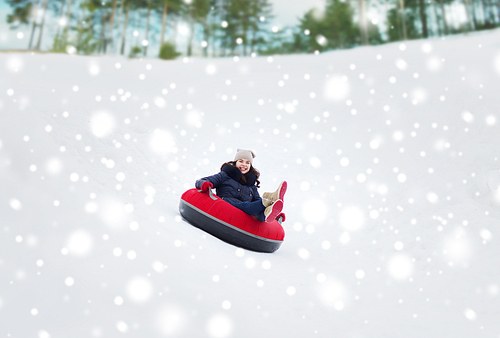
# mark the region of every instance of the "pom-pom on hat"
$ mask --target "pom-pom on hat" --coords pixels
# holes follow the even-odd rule
[[[237,152],[235,156],[234,161],[236,161],[240,159],[245,159],[249,160],[253,165],[253,158],[257,157],[256,156],[253,151],[249,150],[239,149],[237,149]]]

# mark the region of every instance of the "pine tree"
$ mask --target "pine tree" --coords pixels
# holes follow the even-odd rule
[[[299,26],[300,30],[304,35],[304,46],[306,47],[306,51],[313,52],[317,50],[321,51],[325,49],[326,44],[322,44],[318,43],[318,37],[322,37],[326,30],[324,20],[315,15],[315,9],[312,9],[307,12],[304,15],[300,20]]]
[[[324,34],[328,41],[329,46],[334,49],[350,47],[356,44],[357,30],[355,26],[353,18],[354,16],[354,11],[347,1],[335,0],[327,0],[327,3],[325,13],[324,24],[327,29]]]

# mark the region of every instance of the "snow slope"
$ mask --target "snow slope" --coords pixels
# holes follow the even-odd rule
[[[348,337],[499,337],[500,249],[500,191],[499,132],[500,30],[441,40],[414,41],[321,54],[230,59],[131,60],[114,57],[88,57],[48,54],[0,54],[0,321],[0,337]],[[256,151],[255,165],[261,172],[261,192],[274,190],[279,181],[287,179],[285,242],[275,254],[261,254],[235,248],[185,223],[178,214],[179,196],[200,177],[217,173],[222,163],[233,158],[237,147]]]

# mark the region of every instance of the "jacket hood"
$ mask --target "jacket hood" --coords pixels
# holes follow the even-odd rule
[[[244,175],[246,181],[245,185],[251,186],[255,185],[257,179],[255,175],[249,172],[245,174],[242,174],[240,170],[237,168],[231,165],[227,165],[223,166],[222,171],[224,172],[230,177],[236,181],[241,183],[240,181]]]

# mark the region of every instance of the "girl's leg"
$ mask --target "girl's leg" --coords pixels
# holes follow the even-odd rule
[[[266,208],[263,204],[261,200],[257,200],[259,201],[249,202],[240,202],[242,203],[232,204],[232,205],[250,215],[251,215],[255,216],[258,220],[262,222],[265,221],[264,211]]]

